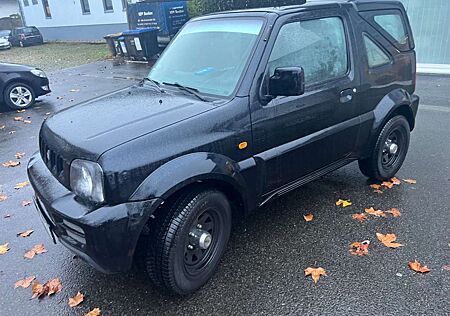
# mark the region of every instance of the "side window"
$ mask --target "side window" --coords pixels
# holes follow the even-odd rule
[[[346,74],[348,69],[348,56],[345,32],[343,22],[340,18],[336,17],[326,18],[288,23],[281,28],[273,48],[269,61],[268,67],[270,77],[274,74],[276,68],[281,67],[303,67],[305,72],[305,83],[308,85],[337,78]]]
[[[374,15],[374,21],[380,26],[388,33],[399,43],[403,45],[408,43],[408,36],[403,23],[402,18],[400,14],[388,14],[384,15]]]
[[[369,36],[364,35],[364,41],[366,49],[368,60],[369,68],[373,68],[384,65],[389,64],[391,61],[390,57],[384,52],[382,48],[381,48],[372,40],[368,37]]]

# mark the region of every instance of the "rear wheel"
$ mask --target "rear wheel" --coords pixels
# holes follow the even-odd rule
[[[15,110],[25,109],[31,107],[35,102],[35,95],[33,89],[28,85],[24,83],[12,83],[5,89],[4,94],[4,100],[7,106],[12,109]]]
[[[370,157],[359,161],[359,167],[363,174],[370,178],[382,181],[387,180],[395,176],[395,175],[402,166],[408,152],[410,139],[410,127],[408,122],[404,116],[395,116],[386,123],[379,135],[377,141]]]
[[[186,295],[192,293],[204,285],[211,277],[216,269],[225,250],[231,231],[231,207],[225,195],[217,190],[207,190],[201,191],[197,190],[183,195],[168,207],[167,213],[154,221],[150,226],[150,235],[147,253],[146,263],[148,274],[155,285],[171,293]]]

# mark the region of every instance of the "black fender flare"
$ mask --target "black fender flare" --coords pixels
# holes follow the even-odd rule
[[[171,195],[188,185],[209,180],[218,181],[232,187],[235,191],[239,193],[244,204],[245,209],[247,209],[247,184],[240,172],[239,164],[227,157],[216,153],[200,152],[188,154],[178,157],[163,164],[149,175],[140,185],[130,197],[131,201],[147,200],[156,198],[164,200],[168,199]]]

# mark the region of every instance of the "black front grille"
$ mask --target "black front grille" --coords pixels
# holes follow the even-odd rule
[[[68,179],[70,164],[65,160],[46,144],[42,137],[40,140],[40,153],[43,160],[46,165],[50,171],[64,186],[69,187],[69,179]]]

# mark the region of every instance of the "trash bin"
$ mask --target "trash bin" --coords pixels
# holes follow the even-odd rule
[[[144,28],[146,29],[133,30],[125,31],[122,33],[125,40],[126,49],[128,52],[128,57],[138,60],[148,60],[159,52],[158,42],[157,38],[158,30],[157,28]]]
[[[128,51],[126,45],[125,38],[124,36],[120,36],[115,39],[115,44],[116,50],[119,56],[125,57],[129,57]]]
[[[121,34],[123,33],[118,33],[114,34],[109,34],[104,37],[107,43],[111,53],[114,58],[116,56],[121,53],[118,50],[118,45],[117,38],[123,35]]]

